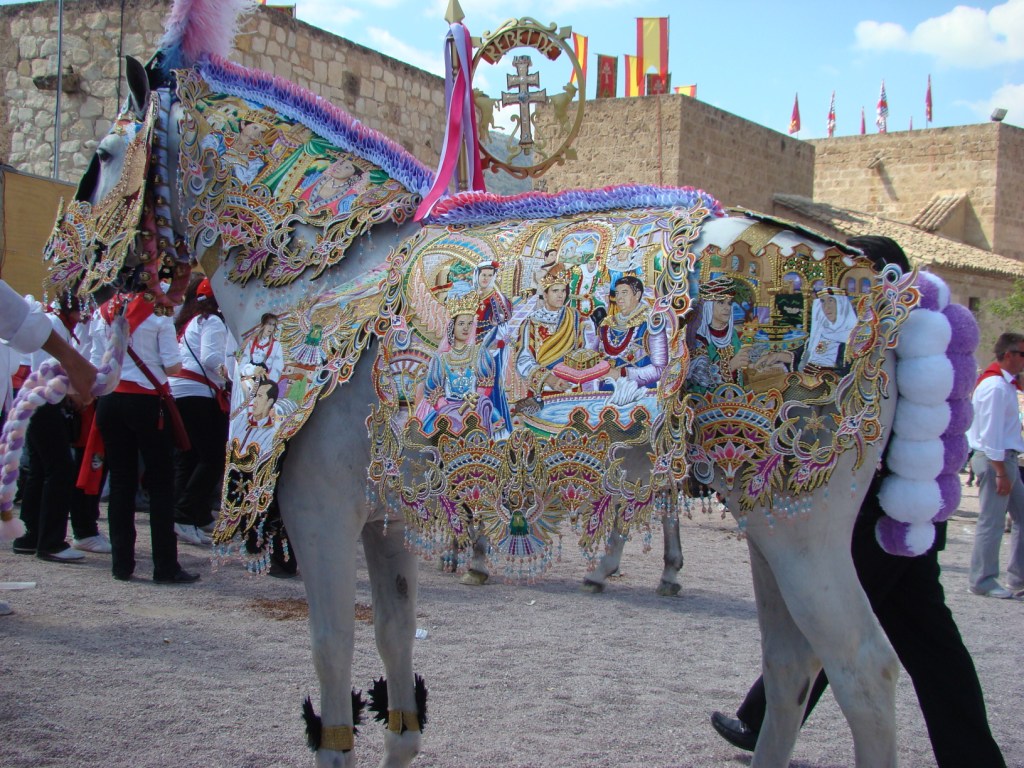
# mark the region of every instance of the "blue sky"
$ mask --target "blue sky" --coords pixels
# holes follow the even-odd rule
[[[859,133],[861,107],[865,108],[869,133],[874,131],[875,110],[883,77],[889,101],[889,132],[925,125],[925,97],[929,73],[933,82],[934,127],[986,122],[997,105],[1008,109],[1006,121],[1024,127],[1024,0],[957,5],[946,0],[861,0],[855,4],[830,0],[733,1],[722,3],[653,0],[461,0],[467,26],[474,35],[496,28],[508,17],[531,16],[544,23],[557,22],[590,37],[588,97],[594,94],[597,53],[619,56],[621,93],[623,53],[635,53],[635,17],[668,16],[670,20],[670,65],[673,85],[698,84],[698,99],[779,131],[787,132],[795,94],[799,93],[803,139],[825,136],[830,93],[836,91],[837,135]],[[447,28],[443,18],[449,0],[297,0],[297,17],[431,72],[442,72],[442,41]],[[501,78],[490,75],[483,84],[490,96],[497,96]],[[561,72],[546,79],[557,91],[568,76]]]
[[[476,35],[499,26],[508,17],[531,16],[544,23],[557,22],[590,37],[588,97],[594,94],[597,53],[619,56],[619,92],[623,83],[622,55],[635,52],[635,17],[668,16],[670,20],[670,67],[673,85],[698,84],[698,99],[778,131],[787,132],[795,94],[799,94],[802,128],[799,138],[824,137],[830,95],[836,91],[837,135],[859,133],[861,108],[866,109],[868,132],[874,132],[875,109],[883,77],[888,95],[890,132],[925,125],[925,95],[929,73],[933,82],[934,127],[985,122],[996,106],[1008,109],[1007,122],[1024,127],[1024,0],[973,3],[959,6],[946,0],[861,0],[855,4],[833,0],[733,0],[727,3],[636,0],[460,0],[470,31]],[[297,0],[298,18],[436,74],[443,72],[442,42],[448,27],[443,19],[449,0]],[[510,65],[483,75],[478,85],[494,98]],[[542,70],[542,79],[553,93],[567,80],[567,69]]]

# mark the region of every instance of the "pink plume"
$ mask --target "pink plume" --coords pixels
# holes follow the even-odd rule
[[[226,58],[230,53],[238,25],[238,19],[241,13],[253,5],[253,0],[175,0],[165,26],[165,32],[160,44],[161,49],[168,53],[173,66],[189,67],[205,56],[216,55]]]

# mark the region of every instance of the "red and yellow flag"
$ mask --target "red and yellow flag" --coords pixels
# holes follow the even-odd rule
[[[617,90],[617,57],[598,54],[597,59],[598,76],[596,98],[615,98]]]
[[[643,85],[643,81],[640,76],[639,63],[638,57],[627,54],[625,56],[625,97],[634,97],[644,95]]]
[[[800,114],[799,110],[798,95],[796,95],[795,98],[789,128],[789,134],[791,135],[799,132],[801,128]]]
[[[657,73],[663,77],[668,74],[668,17],[652,17],[648,18],[637,18],[637,55],[640,61],[640,74],[646,74],[652,67],[656,68]]]
[[[574,32],[572,36],[574,52],[579,63],[582,71],[584,81],[586,81],[588,52],[588,37]],[[576,71],[574,67],[570,80],[570,84],[577,84]]]
[[[673,90],[675,94],[681,94],[692,98],[696,98],[697,87],[696,83],[691,85],[683,86],[675,86]]]

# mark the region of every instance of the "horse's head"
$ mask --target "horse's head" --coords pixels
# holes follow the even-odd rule
[[[101,139],[88,168],[78,186],[74,201],[62,210],[44,255],[51,263],[49,283],[57,291],[75,290],[79,295],[98,294],[97,299],[114,290],[141,292],[156,304],[157,312],[170,314],[188,282],[190,268],[179,238],[174,235],[170,203],[167,140],[168,127],[162,119],[162,98],[154,86],[163,80],[159,65],[148,68],[132,57],[126,57],[126,71],[129,96],[107,135]]]

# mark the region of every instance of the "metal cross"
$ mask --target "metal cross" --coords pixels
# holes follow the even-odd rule
[[[527,73],[533,61],[530,56],[516,56],[513,60],[513,65],[516,69],[517,75],[507,75],[507,86],[510,90],[516,88],[515,92],[502,92],[502,106],[512,106],[518,104],[519,108],[520,136],[519,146],[521,146],[524,154],[529,155],[533,144],[532,127],[530,108],[531,103],[535,104],[548,103],[548,97],[545,89],[539,89],[540,81],[539,72]],[[531,86],[538,88],[535,92],[529,90]]]

